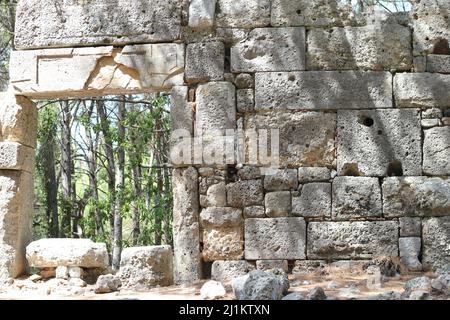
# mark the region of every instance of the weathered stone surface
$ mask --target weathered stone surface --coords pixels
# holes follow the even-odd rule
[[[245,41],[240,42],[231,48],[231,70],[234,72],[251,72],[274,71],[292,71],[305,70],[305,42],[306,36],[304,28],[261,28],[252,30]]]
[[[205,283],[200,290],[200,297],[205,300],[212,300],[220,298],[226,295],[226,291],[222,284],[219,282],[212,280],[210,280]]]
[[[394,93],[397,106],[401,108],[414,107],[431,107],[446,108],[450,107],[450,75],[431,73],[400,73],[395,75],[394,80]]]
[[[382,206],[381,189],[377,178],[363,177],[338,177],[334,179],[332,189],[332,200],[333,198],[332,211],[333,219],[338,220],[377,218],[382,216]]]
[[[214,23],[214,18],[217,0],[191,0],[189,4],[189,21],[188,26],[194,28],[205,28],[212,27]]]
[[[227,260],[239,260],[243,258],[244,254],[244,235],[242,226],[234,226],[232,227],[209,227],[204,229],[203,234],[203,248],[202,255],[204,261]]]
[[[0,100],[0,141],[16,142],[28,147],[36,148],[38,119],[37,109],[34,103],[26,98],[21,96],[14,96],[13,90],[9,90]]]
[[[274,191],[287,190],[296,189],[298,186],[297,169],[280,169],[275,171],[272,175],[266,175],[264,178],[264,190]]]
[[[422,159],[421,142],[420,111],[415,109],[394,109],[392,110],[363,110],[359,111],[343,110],[338,110],[337,123],[338,130],[337,139],[337,167],[339,175],[365,175],[369,176],[422,175],[421,163]]]
[[[450,215],[445,217],[428,218],[423,220],[422,239],[423,239],[422,256],[422,263],[425,270],[435,270],[443,268],[450,264]]]
[[[291,191],[277,191],[273,192],[266,193],[265,198],[265,203],[266,215],[271,218],[285,217],[289,216],[292,208],[291,201]]]
[[[205,198],[205,207],[225,207],[226,205],[226,187],[225,182],[220,182],[222,183],[215,184],[209,187],[207,191],[207,194]]]
[[[439,119],[422,119],[421,121],[421,125],[423,129],[428,129],[441,125],[441,120]]]
[[[251,112],[254,111],[254,90],[252,89],[238,89],[236,93],[237,97],[237,111],[241,113]]]
[[[186,54],[186,65],[185,78],[188,83],[194,83],[212,81],[220,81],[224,79],[225,47],[222,42],[206,42],[204,43],[195,43],[187,45]]]
[[[244,217],[245,218],[264,218],[265,216],[265,208],[262,206],[251,206],[249,207],[245,207],[243,211]]]
[[[239,276],[242,276],[255,269],[255,266],[247,261],[243,260],[237,260],[235,261],[215,261],[212,265],[211,274],[211,278],[216,281],[227,281]]]
[[[308,296],[308,300],[326,300],[327,298],[327,296],[324,291],[323,288],[319,287],[315,287],[309,292]]]
[[[418,177],[406,177],[404,178],[390,177],[385,179],[382,186],[383,196],[383,212],[386,217],[419,216],[431,216],[448,215],[450,210],[450,181],[445,179],[438,178]]]
[[[279,130],[280,142],[280,147],[279,151],[280,159],[280,165],[285,166],[332,166],[335,162],[335,154],[336,150],[334,141],[336,128],[336,114],[315,112],[289,113],[268,112],[270,113],[250,115],[245,118],[245,123],[244,128],[247,130],[252,129]]]
[[[449,74],[450,72],[450,55],[437,55],[431,54],[427,56],[426,69],[426,71],[432,73],[440,73]]]
[[[419,259],[421,248],[421,237],[405,237],[403,238],[399,238],[399,247],[400,257],[403,264],[408,270],[413,271],[422,271],[422,265]]]
[[[216,26],[228,28],[253,28],[267,26],[270,24],[270,0],[217,0]]]
[[[122,284],[120,278],[116,276],[111,274],[106,274],[108,275],[100,275],[98,279],[97,280],[95,287],[95,293],[100,294],[108,293],[117,291],[121,285]]]
[[[203,227],[235,227],[241,225],[242,221],[242,210],[233,208],[225,207],[211,207],[202,210],[200,217],[201,223]]]
[[[235,87],[231,83],[227,82],[212,82],[198,87],[196,95],[197,96],[196,123],[197,134],[203,134],[210,130],[218,130],[235,129],[236,125]]]
[[[308,32],[307,70],[350,70],[354,69],[367,70],[388,71],[393,69],[398,70],[410,70],[412,66],[411,33],[409,28],[394,24],[382,24],[378,25],[370,25],[362,27],[352,27],[325,29],[316,28],[312,29]]]
[[[245,73],[241,73],[237,75],[234,82],[235,82],[236,87],[239,89],[243,89],[254,88],[254,78],[251,74]]]
[[[302,167],[298,168],[298,179],[300,183],[316,182],[329,181],[331,177],[331,173],[329,168],[324,167]]]
[[[67,0],[57,5],[51,0],[24,0],[19,3],[17,9],[15,47],[20,48],[57,47],[88,45],[123,44],[144,42],[148,43],[173,41],[179,38],[181,19],[181,6],[179,0],[149,0],[144,2],[136,0],[131,1],[125,0],[109,1],[95,0],[87,2],[82,2],[74,0]]]
[[[248,207],[249,206],[262,205],[264,199],[263,194],[263,188],[261,180],[246,180],[233,183],[227,185],[227,199],[228,205],[238,208]]]
[[[259,270],[253,270],[248,275],[233,279],[232,283],[233,291],[237,300],[281,300],[283,296],[283,285],[278,276],[272,273]]]
[[[450,129],[449,125],[444,127],[437,127],[426,130],[424,130],[423,159],[423,172],[428,175],[450,175]]]
[[[421,222],[421,218],[417,217],[401,217],[399,218],[400,230],[400,237],[420,237],[421,235],[422,226]]]
[[[170,100],[171,98],[171,107],[170,111],[171,116],[172,132],[179,130],[186,130],[193,137],[193,124],[194,120],[193,111],[190,104],[188,102],[188,86],[174,86],[171,91]]]
[[[352,8],[341,1],[331,0],[308,1],[290,0],[273,0],[272,2],[271,21],[273,26],[310,26],[317,27],[350,25],[355,23],[355,18],[352,14]]]
[[[381,221],[377,222],[310,222],[308,225],[307,254],[309,259],[366,259],[378,256],[398,256],[398,223],[394,221]]]
[[[123,92],[166,90],[175,85],[183,85],[184,79],[184,44],[163,43],[159,44],[131,45],[122,48],[106,47],[51,49],[20,51],[13,51],[11,58],[11,84],[16,94],[39,98],[76,96],[116,94]]]
[[[34,170],[34,160],[35,152],[33,148],[27,147],[15,142],[0,142],[0,170],[20,170],[32,173]]]
[[[270,219],[245,219],[245,258],[250,260],[271,259],[284,259],[288,260],[305,259],[306,231],[306,224],[303,218],[274,218]]]
[[[331,110],[342,109],[361,109],[392,108],[392,77],[389,72],[331,71],[310,71],[306,72],[282,72],[256,73],[255,83],[256,87],[256,99],[255,110],[318,110],[327,109]]]
[[[244,166],[238,170],[238,176],[240,180],[252,180],[259,179],[261,176],[261,172],[259,167],[251,166]]]
[[[164,246],[136,247],[125,248],[122,252],[119,274],[123,288],[134,289],[146,289],[158,286],[168,286],[173,284],[173,256],[171,246]]]
[[[26,253],[28,264],[33,267],[41,268],[45,268],[63,266],[65,267],[74,266],[86,268],[106,268],[109,264],[109,259],[106,244],[102,243],[95,243],[87,239],[41,239],[28,245],[26,249]]]
[[[267,271],[268,270],[276,269],[280,269],[284,271],[284,272],[288,272],[288,261],[286,260],[257,260],[256,263],[256,268],[259,270]]]
[[[411,15],[414,19],[411,19],[414,31],[413,35],[414,47],[414,54],[416,55],[432,53],[439,54],[450,54],[449,42],[450,40],[450,20],[448,14],[450,7],[450,3],[445,0],[424,0],[422,1],[414,0]]]
[[[309,183],[302,186],[300,197],[292,197],[292,211],[293,215],[308,218],[331,218],[331,183]]]
[[[26,264],[25,249],[28,244],[31,240],[32,218],[34,200],[33,197],[33,179],[31,173],[23,173],[15,171],[9,171],[1,170],[0,173],[0,283],[7,281],[11,278],[15,278],[24,272]]]
[[[200,241],[199,237],[200,233],[199,226],[199,209],[198,174],[195,168],[191,167],[186,169],[175,169],[172,174],[173,192],[174,200],[173,213],[174,217],[173,222],[174,246],[174,279],[176,283],[191,283],[201,279],[200,264]]]

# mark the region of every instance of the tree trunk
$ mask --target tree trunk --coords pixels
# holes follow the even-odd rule
[[[60,164],[61,186],[62,214],[60,233],[60,237],[69,237],[71,230],[72,204],[72,161],[71,138],[71,116],[69,102],[63,100],[60,104],[61,108],[61,115],[60,119],[61,131],[61,155]]]
[[[56,239],[59,235],[58,202],[57,197],[58,190],[57,189],[57,184],[55,164],[54,139],[53,132],[46,132],[47,136],[43,145],[42,156],[42,163],[44,184],[46,199],[46,211],[49,223],[50,231],[49,236]]]

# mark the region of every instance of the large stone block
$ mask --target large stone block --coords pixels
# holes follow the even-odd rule
[[[414,0],[411,15],[413,19],[411,18],[413,30],[414,54],[417,55],[432,53],[441,54],[450,54],[449,42],[450,40],[450,19],[448,13],[450,10],[450,3],[446,0]]]
[[[395,75],[394,80],[394,93],[397,106],[401,108],[414,107],[429,107],[446,108],[450,107],[450,75],[430,73],[400,73]]]
[[[445,175],[450,176],[450,126],[446,126],[444,127],[435,127],[424,131],[423,160],[423,172],[428,175],[436,175],[440,176]]]
[[[217,27],[232,28],[253,28],[266,26],[270,25],[270,0],[217,0],[216,25]]]
[[[330,110],[343,109],[361,109],[392,108],[392,75],[388,72],[375,72],[343,71],[339,72],[329,71],[309,71],[307,72],[282,72],[256,73],[256,101],[255,110],[317,110],[326,109]]]
[[[232,72],[250,72],[273,71],[290,71],[305,70],[305,47],[306,37],[304,28],[263,28],[252,30],[249,34],[245,41],[240,42],[231,48],[231,68]]]
[[[34,170],[34,165],[35,151],[33,148],[27,147],[15,142],[0,142],[0,170],[15,170],[24,171],[32,173]]]
[[[406,177],[404,178],[390,177],[385,179],[382,186],[383,198],[383,212],[386,217],[417,216],[432,216],[449,215],[450,211],[450,180],[439,178],[417,177]]]
[[[194,83],[212,81],[222,81],[224,76],[225,54],[225,45],[221,42],[207,42],[205,43],[195,43],[187,45],[186,54],[186,67],[185,78],[188,83]]]
[[[163,43],[159,44],[131,45],[122,48],[106,47],[31,50],[27,51],[14,51],[11,57],[10,70],[11,84],[16,94],[39,98],[48,97],[63,97],[81,95],[100,95],[148,91],[161,91],[169,89],[175,85],[184,85],[184,44]]]
[[[377,222],[310,222],[308,225],[308,237],[307,241],[308,245],[307,251],[308,259],[368,259],[380,256],[398,256],[398,223],[395,221],[379,221]]]
[[[220,281],[222,282],[231,280],[239,276],[243,276],[255,269],[254,265],[245,260],[237,260],[233,261],[216,261],[212,264],[211,273],[211,279],[216,281]]]
[[[217,0],[191,0],[189,6],[189,20],[188,25],[192,28],[208,28],[213,26]]]
[[[434,73],[440,73],[449,74],[450,72],[450,51],[448,55],[439,55],[431,54],[426,57],[426,68],[427,72]]]
[[[300,196],[292,198],[292,211],[293,215],[308,218],[331,218],[331,183],[309,183],[302,186]]]
[[[89,1],[67,0],[55,2],[54,0],[24,0],[18,3],[17,11],[15,45],[18,49],[31,48],[54,47],[73,47],[83,45],[100,45],[138,43],[166,42],[175,40],[179,38],[181,21],[181,5],[180,0],[149,0],[145,1],[133,0],[116,0],[112,1],[94,0]]]
[[[167,245],[163,246],[136,247],[126,248],[122,251],[119,274],[122,284],[122,288],[129,289],[139,290],[152,288],[158,286],[169,286],[173,284],[173,256],[171,247]]]
[[[182,130],[186,130],[193,137],[193,128],[194,118],[193,111],[191,106],[188,102],[188,86],[174,86],[171,91],[170,100],[171,98],[171,107],[170,111],[172,124],[172,131]]]
[[[173,239],[174,259],[173,265],[174,267],[174,282],[177,284],[188,284],[193,283],[201,279],[201,264],[200,241],[200,230],[199,223],[194,223],[189,225],[174,227]]]
[[[196,94],[197,98],[196,121],[196,131],[198,135],[204,134],[209,131],[216,130],[224,131],[227,129],[236,129],[236,116],[235,93],[235,89],[234,85],[228,82],[212,82],[198,86]]]
[[[344,110],[338,111],[337,138],[338,143],[337,150],[337,167],[339,175],[391,176],[396,175],[421,175],[422,171],[421,165],[422,159],[421,142],[420,111],[415,109],[393,109],[391,110],[364,110],[360,111]]]
[[[292,208],[291,199],[291,191],[276,191],[272,192],[266,193],[265,198],[265,212],[268,217],[273,218],[281,217],[285,217],[289,216]]]
[[[49,268],[61,266],[70,267],[97,268],[107,268],[109,264],[109,259],[106,244],[102,243],[95,243],[88,239],[42,239],[33,242],[26,247],[26,254],[28,263],[31,267],[44,268]]]
[[[288,260],[305,259],[306,233],[306,224],[303,218],[268,218],[264,219],[245,219],[245,258],[250,260],[269,259],[284,259]]]
[[[0,173],[0,282],[19,276],[25,271],[26,263],[25,250],[32,237],[32,217],[34,200],[33,197],[33,176],[29,173],[23,173],[16,171],[1,170]]]
[[[10,89],[0,100],[0,141],[16,142],[28,147],[35,148],[37,139],[38,114],[36,106],[33,102],[22,96],[15,96]]]
[[[266,175],[264,178],[264,187],[266,190],[275,191],[286,190],[297,189],[298,185],[297,169],[280,169],[275,171],[270,175]]]
[[[409,28],[394,24],[382,24],[378,25],[370,25],[362,27],[352,27],[325,29],[316,28],[312,29],[308,32],[307,70],[349,70],[356,69],[367,70],[388,71],[393,69],[398,70],[410,70],[412,66],[411,33]]]
[[[202,255],[204,261],[227,260],[238,260],[243,258],[244,254],[244,235],[242,225],[237,227],[205,228],[203,232],[203,248]]]
[[[243,220],[242,215],[242,210],[228,207],[212,207],[203,209],[200,215],[200,219],[201,223],[204,228],[211,228],[218,227],[216,228],[225,227],[236,227],[241,225]]]
[[[314,27],[337,26],[351,25],[355,23],[355,18],[352,13],[352,7],[342,1],[332,0],[317,0],[313,1],[303,0],[272,0],[271,21],[273,26],[310,26]]]
[[[245,117],[245,129],[266,130],[279,130],[280,144],[279,149],[280,165],[285,166],[333,166],[335,163],[335,151],[336,114],[330,113],[311,112],[291,113],[268,112],[268,113],[251,115]]]
[[[425,270],[435,270],[445,268],[450,262],[450,215],[445,217],[428,218],[423,220],[422,239],[423,239],[422,248],[422,263]]]
[[[403,238],[399,238],[399,251],[401,260],[403,264],[408,270],[413,271],[422,271],[422,265],[419,259],[420,254],[421,250],[421,237],[405,237]]]
[[[331,173],[329,168],[323,167],[301,167],[299,168],[298,169],[298,179],[300,183],[318,182],[325,181],[329,181],[331,177]]]
[[[248,207],[249,206],[262,205],[264,199],[263,194],[263,186],[261,180],[245,180],[232,183],[227,185],[227,199],[228,205],[238,208]]]

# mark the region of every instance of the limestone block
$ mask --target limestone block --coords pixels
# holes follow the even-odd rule
[[[25,248],[31,240],[32,232],[32,217],[34,200],[33,197],[33,178],[31,174],[23,172],[5,170],[1,170],[0,173],[0,281],[7,280],[21,275],[25,270],[26,263]]]
[[[251,206],[249,207],[245,207],[243,211],[244,217],[245,218],[264,218],[265,216],[265,208],[262,206]]]
[[[217,0],[191,0],[189,6],[189,21],[188,26],[194,28],[208,28],[213,26],[214,22],[214,18]]]
[[[245,123],[244,128],[247,130],[251,129],[262,130],[279,130],[280,144],[279,148],[280,166],[332,166],[335,162],[335,148],[336,114],[315,112],[287,113],[269,112],[269,113],[250,115],[245,118]]]
[[[449,55],[437,55],[431,54],[427,56],[426,71],[432,73],[439,73],[450,74],[450,53],[449,51]]]
[[[292,211],[293,215],[308,218],[331,218],[331,183],[309,183],[302,186],[300,197],[292,197]]]
[[[308,225],[308,237],[307,241],[308,245],[307,252],[309,259],[368,259],[380,256],[398,256],[398,223],[395,221],[379,221],[369,222],[365,221],[363,222],[310,222]]]
[[[264,178],[264,187],[266,190],[273,191],[287,190],[296,189],[298,186],[297,169],[280,169],[275,171],[270,175],[266,175]]]
[[[200,219],[202,226],[206,228],[221,227],[236,227],[242,224],[242,210],[233,208],[225,207],[212,207],[203,209],[200,215]]]
[[[66,281],[69,277],[68,271],[68,267],[66,266],[57,266],[55,272],[55,278],[58,279],[66,279]]]
[[[323,167],[301,167],[299,168],[298,169],[298,179],[300,183],[319,182],[325,181],[329,181],[331,177],[331,173],[329,168]]]
[[[450,54],[449,42],[450,40],[450,20],[448,14],[447,14],[450,9],[450,3],[446,0],[424,0],[422,1],[414,0],[411,15],[413,19],[411,18],[413,30],[414,54],[416,55],[432,53],[439,54]]]
[[[188,86],[174,86],[171,91],[170,99],[171,99],[171,110],[172,131],[181,130],[186,130],[192,137],[193,133],[193,126],[194,120],[193,111],[190,104],[188,102]]]
[[[71,266],[87,268],[106,268],[109,264],[109,259],[106,244],[102,243],[95,243],[88,239],[43,239],[33,242],[27,246],[26,253],[28,264],[33,267],[41,268],[45,268],[63,266],[67,267]]]
[[[417,217],[401,217],[399,218],[400,230],[400,236],[403,237],[420,237],[421,235],[422,226],[421,222],[421,218]]]
[[[34,170],[34,160],[35,152],[33,148],[27,147],[18,143],[14,142],[0,142],[0,170],[20,170],[32,173]]]
[[[431,107],[446,108],[450,107],[450,75],[431,73],[400,73],[395,75],[394,80],[394,93],[397,106],[401,108],[416,107]]]
[[[227,185],[227,199],[228,205],[233,207],[240,208],[257,205],[262,205],[264,199],[263,196],[263,186],[261,180],[246,180],[228,184]]]
[[[209,187],[207,191],[207,194],[205,198],[205,206],[208,207],[225,207],[226,205],[226,187],[225,182],[220,182],[222,183],[215,184]]]
[[[266,26],[270,25],[270,0],[217,0],[216,25],[218,27],[233,28],[253,28]]]
[[[257,260],[256,263],[256,268],[259,270],[268,271],[266,270],[276,269],[280,269],[287,273],[289,268],[288,267],[288,261],[286,260]]]
[[[243,258],[244,254],[244,235],[242,226],[237,227],[206,228],[203,233],[203,248],[202,255],[204,261],[227,260],[238,260]]]
[[[243,89],[254,88],[254,79],[252,75],[247,73],[241,73],[237,75],[235,79],[235,84],[238,89]]]
[[[185,78],[188,83],[193,83],[213,81],[221,81],[224,77],[225,53],[225,45],[221,42],[206,42],[202,43],[187,44],[186,55],[186,67]]]
[[[394,217],[409,216],[433,216],[448,215],[450,208],[450,181],[446,179],[422,177],[406,177],[402,178],[394,177],[389,177],[384,180],[382,187],[383,197],[383,211],[385,216],[390,218]]]
[[[423,160],[423,172],[428,175],[436,175],[440,176],[445,175],[450,175],[450,129],[449,125],[444,127],[435,127],[424,131]]]
[[[264,219],[245,219],[245,258],[250,260],[275,259],[283,259],[288,260],[305,259],[306,233],[306,224],[303,218],[268,218]]]
[[[399,248],[400,256],[402,263],[408,270],[413,271],[422,271],[422,265],[419,259],[421,248],[421,237],[405,237],[403,238],[399,238]]]
[[[241,113],[252,112],[254,109],[254,90],[252,89],[239,89],[236,91],[237,101],[237,111]]]
[[[16,94],[39,98],[50,97],[103,94],[117,94],[125,91],[160,91],[169,89],[175,85],[182,85],[184,81],[184,44],[163,43],[161,44],[132,45],[121,48],[107,47],[30,50],[26,51],[13,51],[11,58],[10,70],[11,84]]]
[[[21,96],[14,96],[14,95],[11,89],[0,100],[0,141],[16,142],[28,147],[36,148],[38,119],[37,109],[34,103],[26,98]]]
[[[271,218],[285,217],[289,216],[292,209],[291,198],[291,191],[277,191],[273,192],[266,193],[265,198],[265,203],[266,215]]]
[[[352,14],[352,8],[347,4],[341,1],[333,0],[317,0],[313,1],[303,0],[272,0],[271,22],[273,26],[311,26],[315,27],[338,26],[351,25],[357,22],[355,18]]]
[[[196,97],[197,95],[196,124],[197,134],[205,134],[209,131],[214,130],[219,130],[223,131],[227,129],[236,129],[235,87],[230,83],[228,82],[213,82],[201,85],[197,88]]]
[[[441,119],[443,114],[442,110],[437,108],[429,108],[425,110],[422,110],[422,119]]]
[[[240,180],[253,180],[261,178],[261,172],[259,167],[251,166],[244,166],[238,170],[238,176]]]
[[[17,7],[15,46],[20,49],[26,48],[59,47],[72,47],[82,45],[106,45],[113,44],[122,45],[130,43],[140,43],[169,42],[179,38],[181,21],[181,6],[179,0],[149,0],[145,1],[133,0],[124,0],[110,1],[94,0],[88,1],[68,0],[56,3],[52,0],[24,0],[19,3]]]
[[[217,281],[228,281],[236,277],[245,275],[249,272],[255,269],[254,265],[245,260],[236,260],[234,261],[216,261],[212,264],[211,275],[211,279]]]
[[[159,246],[137,247],[125,248],[122,252],[119,274],[122,283],[122,287],[126,289],[147,289],[158,286],[169,286],[173,284],[173,256],[171,247],[167,245],[163,246]]]
[[[304,28],[292,27],[294,28],[262,28],[252,30],[246,40],[240,42],[231,48],[231,68],[232,72],[251,72],[274,71],[288,71],[305,70],[305,49],[306,36]]]
[[[450,262],[450,215],[445,217],[440,217],[428,218],[423,220],[422,239],[423,239],[422,256],[422,263],[425,270],[435,270],[445,268]]]
[[[416,109],[393,109],[391,110],[363,110],[359,111],[343,110],[338,110],[337,159],[337,170],[339,175],[395,176],[406,175],[422,175],[421,160],[422,162],[421,141],[420,112]]]
[[[255,100],[255,110],[319,110],[326,109],[330,110],[343,109],[361,109],[392,108],[392,76],[389,72],[331,71],[310,71],[306,72],[278,72],[256,73],[255,80],[256,85]]]
[[[409,28],[394,24],[382,24],[378,25],[370,25],[362,27],[352,27],[323,29],[317,28],[311,29],[308,33],[307,70],[350,70],[354,69],[367,70],[388,71],[393,69],[398,70],[410,70],[412,66],[411,33]]]
[[[172,176],[174,209],[173,212],[174,217],[173,224],[177,226],[186,226],[198,222],[199,211],[198,190],[198,174],[196,169],[192,167],[185,169],[175,169]]]

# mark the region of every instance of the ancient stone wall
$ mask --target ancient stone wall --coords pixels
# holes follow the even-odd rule
[[[174,274],[176,282],[190,282],[210,273],[216,279],[255,268],[301,266],[307,261],[360,260],[381,256],[399,256],[410,270],[434,269],[450,262],[450,20],[448,0],[415,0],[412,13],[387,15],[376,13],[359,16],[337,0],[107,0],[21,0],[18,9],[16,45],[19,50],[12,55],[11,85],[15,95],[34,98],[160,91],[171,91],[174,131],[183,130],[190,136],[208,136],[211,130],[222,133],[232,129],[231,145],[239,145],[238,132],[244,133],[244,154],[249,148],[250,133],[278,129],[279,141],[277,170],[268,170],[260,158],[255,162],[236,153],[223,164],[207,162],[202,156],[174,169]],[[0,183],[0,241],[20,253],[22,248],[16,238],[10,245],[4,233],[23,229],[17,223],[17,216],[28,217],[29,209],[15,205],[21,181],[29,179],[30,165],[27,156],[34,146],[35,111],[25,98],[19,97],[15,104],[2,103],[0,107],[13,113],[1,113],[0,178],[10,182]],[[225,144],[227,140],[214,136],[207,144]],[[11,258],[0,256],[0,267],[4,270]]]

